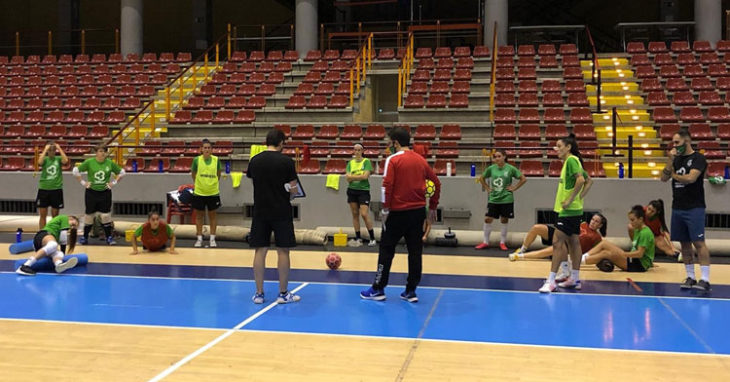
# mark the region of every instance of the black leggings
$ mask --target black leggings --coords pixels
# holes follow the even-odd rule
[[[390,212],[385,224],[385,228],[381,234],[381,239],[379,251],[377,272],[373,288],[378,289],[384,289],[387,285],[397,243],[404,236],[408,251],[408,274],[406,290],[414,292],[420,281],[422,273],[423,224],[426,217],[425,208],[411,210]]]

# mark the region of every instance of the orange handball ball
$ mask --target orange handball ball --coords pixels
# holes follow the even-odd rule
[[[336,253],[332,253],[328,254],[325,260],[326,264],[330,269],[335,270],[339,268],[341,264],[342,260],[340,256]]]

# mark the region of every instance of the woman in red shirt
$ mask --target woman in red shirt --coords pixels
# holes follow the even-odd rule
[[[664,206],[663,199],[651,200],[648,205],[644,207],[645,215],[644,220],[644,224],[650,228],[655,237],[655,247],[657,251],[657,254],[664,254],[667,256],[673,256],[677,257],[682,254],[678,251],[677,251],[671,242],[670,235],[665,221]],[[629,235],[633,241],[633,228],[629,225],[628,229]]]
[[[552,239],[555,228],[551,226],[543,224],[536,224],[530,230],[526,236],[521,248],[509,255],[509,260],[514,261],[521,259],[539,259],[551,256],[553,252]],[[585,253],[596,245],[606,236],[607,224],[607,220],[602,214],[596,213],[588,223],[582,222],[580,226],[580,233],[579,238],[581,246],[581,250]],[[543,244],[548,247],[535,251],[525,252],[526,248],[538,237],[536,236],[540,236]]]

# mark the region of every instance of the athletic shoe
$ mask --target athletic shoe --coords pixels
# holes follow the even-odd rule
[[[368,243],[368,247],[373,247],[377,246],[377,244],[376,240],[370,240]]]
[[[294,294],[290,292],[279,293],[277,300],[277,303],[281,304],[285,304],[300,301],[300,296]]]
[[[556,276],[556,283],[564,282],[565,281],[570,277],[571,273],[571,271],[569,266],[567,262],[564,262],[565,265],[561,265],[559,270]]]
[[[710,283],[707,281],[703,280],[699,280],[694,286],[693,284],[693,288],[696,289],[706,292],[709,292],[711,289]]]
[[[500,242],[499,246],[502,251],[507,251],[509,250],[505,243],[501,242]]]
[[[598,269],[604,272],[612,272],[614,269],[614,265],[610,260],[606,259],[602,259],[597,265]]]
[[[196,248],[198,248],[202,247],[202,239],[198,239],[194,244],[195,249]]]
[[[683,262],[683,254],[680,252],[678,252],[677,258],[677,262]]]
[[[82,245],[87,245],[88,243],[88,238],[83,236],[78,239],[78,243]]]
[[[62,273],[69,269],[73,268],[77,265],[78,261],[79,260],[75,257],[71,257],[66,261],[59,264],[55,266],[55,269],[56,273]]]
[[[348,246],[351,247],[358,247],[362,246],[362,241],[356,239],[352,239],[348,241]]]
[[[16,272],[17,274],[27,276],[33,276],[37,273],[31,267],[26,265],[23,265],[17,269]]]
[[[115,245],[118,243],[114,240],[113,236],[108,236],[106,239],[107,244],[111,246]]]
[[[692,289],[697,283],[697,281],[696,280],[689,277],[688,276],[680,286],[681,289]]]
[[[519,260],[519,255],[518,251],[515,251],[515,252],[508,255],[508,259],[513,262]]]
[[[558,283],[559,288],[580,290],[581,288],[581,281],[579,280],[575,280],[571,277],[568,278],[568,279],[560,283]]]
[[[264,300],[264,294],[262,293],[255,293],[253,297],[252,296],[252,301],[256,304],[263,304]]]
[[[217,247],[217,244],[215,240],[210,240],[209,246],[211,247],[209,248],[213,248]]]
[[[413,291],[405,291],[400,294],[400,298],[411,303],[415,303],[418,302],[418,298],[415,292]]]
[[[553,292],[557,289],[557,285],[546,280],[544,284],[538,291],[541,293],[549,293]]]
[[[480,250],[486,249],[489,248],[489,244],[487,243],[482,242],[474,247],[475,249]]]
[[[384,294],[384,290],[379,290],[372,287],[369,288],[361,291],[360,296],[363,299],[369,300],[382,301],[386,299],[386,295]]]

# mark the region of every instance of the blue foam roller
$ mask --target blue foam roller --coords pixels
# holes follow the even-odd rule
[[[37,272],[54,272],[55,268],[51,258],[46,256],[36,262],[31,268]],[[88,256],[85,254],[73,254],[71,255],[65,255],[62,261],[66,261],[72,257],[76,257],[78,259],[78,263],[76,267],[85,266],[88,262]],[[26,260],[16,260],[15,265],[16,269],[24,264]]]
[[[34,251],[33,240],[27,240],[19,243],[14,243],[9,246],[9,252],[12,254],[17,254]]]

